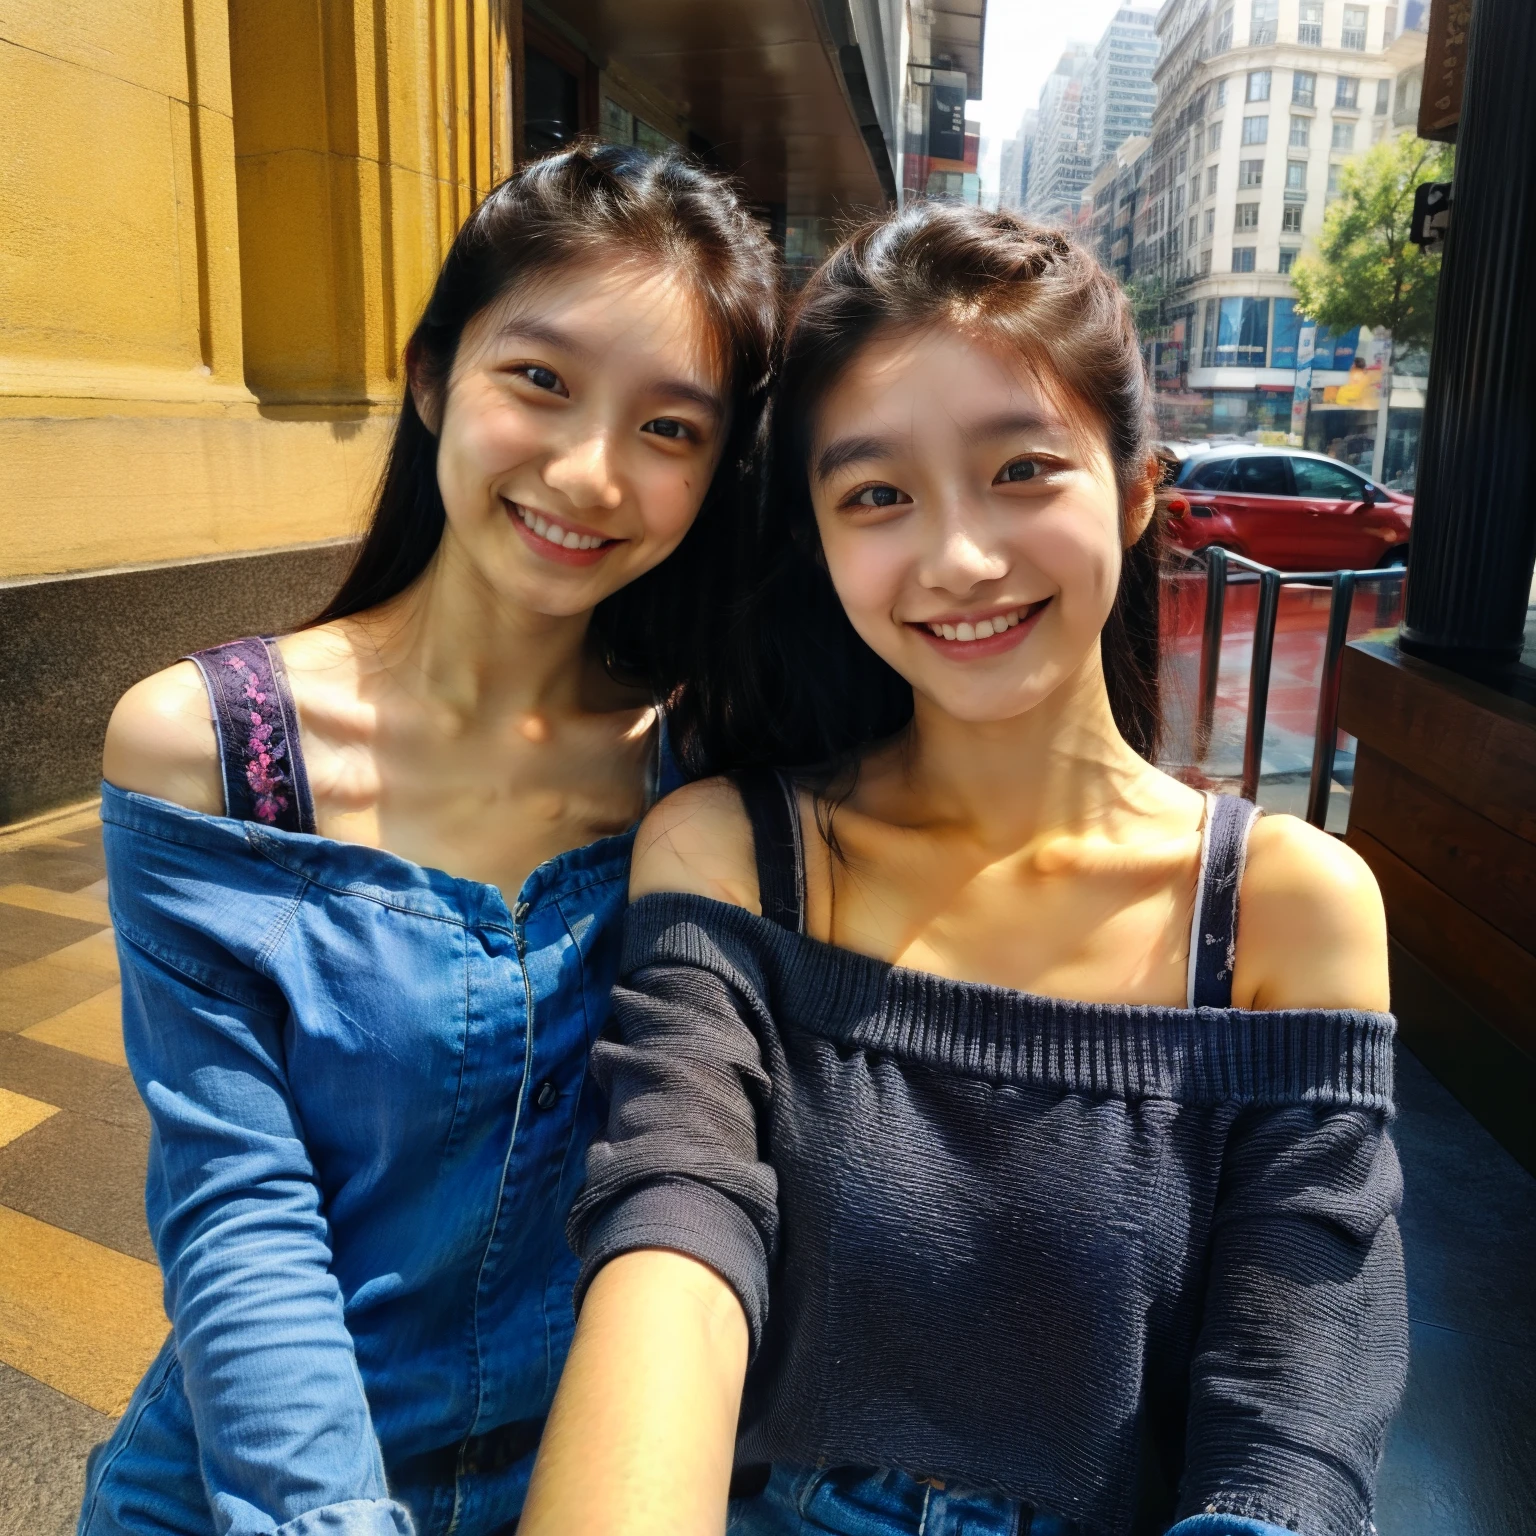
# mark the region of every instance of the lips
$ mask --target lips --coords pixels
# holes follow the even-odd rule
[[[978,659],[1010,649],[1023,640],[1049,602],[1049,598],[979,617],[944,619],[913,623],[909,626],[944,654],[955,659]]]
[[[532,549],[541,556],[557,563],[572,565],[590,565],[602,559],[607,552],[624,541],[606,537],[592,530],[571,525],[536,510],[502,498],[518,530]]]

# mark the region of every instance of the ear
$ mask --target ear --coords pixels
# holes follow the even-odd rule
[[[1162,465],[1155,455],[1149,455],[1142,478],[1134,482],[1127,495],[1123,531],[1123,545],[1127,550],[1137,543],[1151,522],[1155,511],[1155,494],[1162,476]]]
[[[430,388],[423,382],[416,345],[414,340],[406,347],[405,366],[412,401],[419,417],[430,433],[435,437],[441,433],[441,406],[438,393]]]

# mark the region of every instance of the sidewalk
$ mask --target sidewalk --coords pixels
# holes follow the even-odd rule
[[[165,1335],[159,1278],[142,1211],[148,1123],[122,1060],[116,963],[105,899],[99,824],[89,808],[18,837],[0,834],[0,1536],[66,1536],[74,1530],[86,1454],[108,1431]],[[1412,1056],[1400,1051],[1398,1141],[1407,1187],[1402,1223],[1409,1281],[1412,1357],[1408,1396],[1393,1429],[1380,1487],[1379,1536],[1536,1536],[1536,1184]]]

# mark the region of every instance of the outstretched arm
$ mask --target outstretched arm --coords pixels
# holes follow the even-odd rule
[[[738,1410],[747,1362],[748,1335],[744,1313],[732,1289],[711,1270],[683,1253],[641,1249],[623,1255],[602,1268],[590,1286],[543,1441],[519,1530],[529,1536],[718,1536],[724,1531]]]
[[[645,902],[631,911],[623,975],[614,995],[617,1038],[599,1042],[592,1061],[612,1103],[607,1132],[589,1154],[588,1181],[572,1216],[573,1241],[585,1260],[578,1327],[543,1440],[519,1531],[524,1536],[720,1536],[724,1529],[738,1413],[751,1342],[761,1331],[777,1221],[775,1180],[759,1156],[758,1114],[771,1092],[755,1030],[765,991],[749,954],[729,956],[678,912],[662,923],[653,943],[640,940]],[[630,894],[689,893],[751,909],[757,899],[750,832],[735,791],[716,780],[687,787],[652,810],[637,838]]]

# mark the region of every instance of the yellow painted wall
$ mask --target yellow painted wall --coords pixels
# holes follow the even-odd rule
[[[511,163],[510,63],[517,36],[516,0],[0,0],[0,365],[0,579],[272,547],[353,532],[365,511],[401,385],[398,356],[457,224]]]

